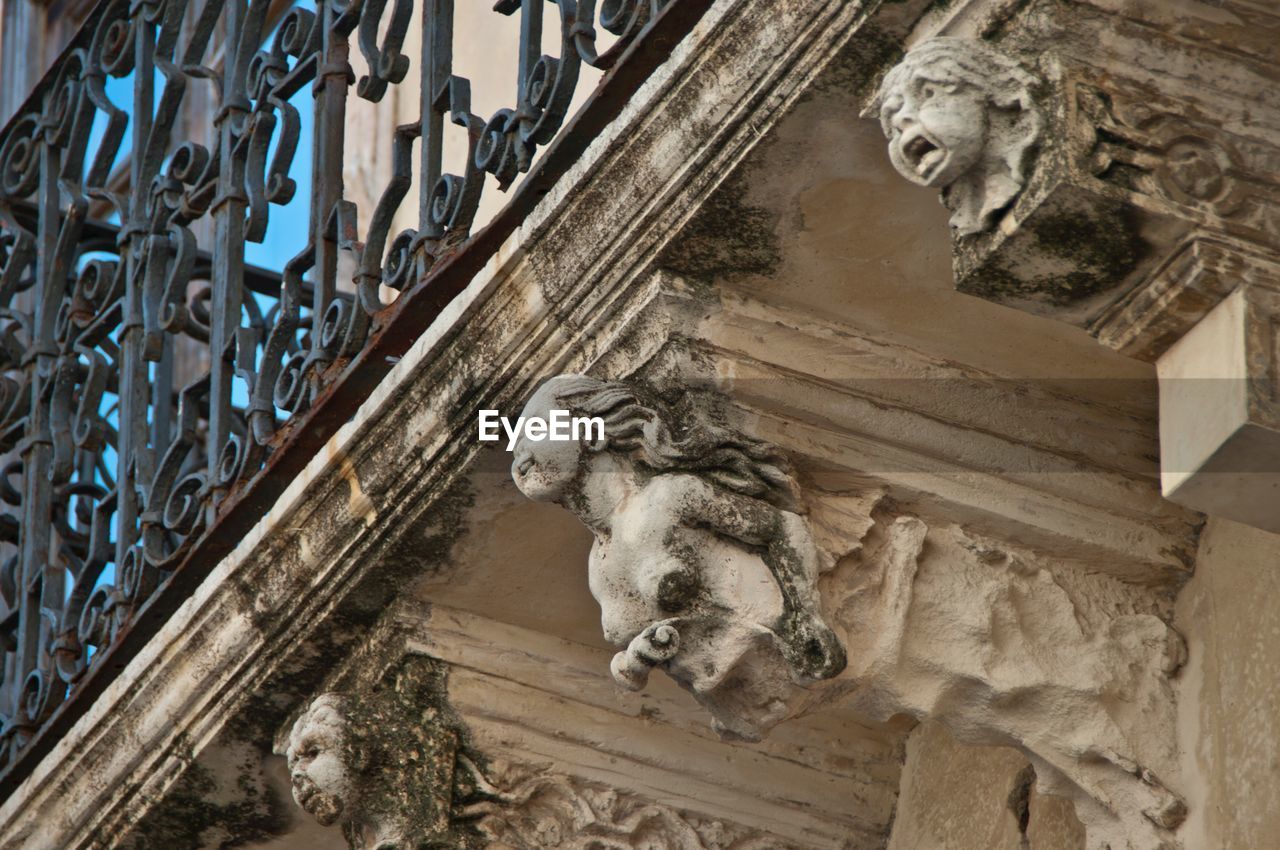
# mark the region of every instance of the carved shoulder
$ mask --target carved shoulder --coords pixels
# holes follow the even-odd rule
[[[636,506],[647,512],[655,521],[710,529],[753,545],[764,545],[784,534],[784,512],[762,500],[730,492],[715,486],[696,475],[685,473],[673,473],[656,476],[643,488],[642,500]]]

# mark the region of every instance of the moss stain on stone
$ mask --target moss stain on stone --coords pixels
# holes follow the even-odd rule
[[[961,291],[998,301],[1008,298],[1035,298],[1056,306],[1068,306],[1110,290],[1120,283],[1141,262],[1147,250],[1131,214],[1117,204],[1099,204],[1088,215],[1072,209],[1038,211],[1025,222],[1026,241],[1019,252],[1003,251],[987,260],[960,281]],[[1033,268],[1038,264],[1068,268],[1061,272],[1027,273],[1020,267]],[[1011,267],[1006,252],[1019,267]]]
[[[250,845],[282,834],[287,830],[289,821],[285,803],[264,780],[257,760],[248,759],[238,765],[235,779],[228,785],[220,784],[212,771],[200,763],[191,763],[165,795],[133,828],[129,838],[119,846],[128,850],[203,850],[208,847],[223,850]]]
[[[777,231],[779,217],[775,212],[746,202],[748,183],[740,170],[730,177],[711,194],[679,236],[660,256],[659,265],[692,280],[707,283],[730,276],[755,274],[772,275],[781,265],[781,251]]]

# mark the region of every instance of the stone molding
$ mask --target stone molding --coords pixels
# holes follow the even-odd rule
[[[1101,343],[1131,357],[1154,362],[1238,287],[1273,286],[1280,281],[1280,256],[1268,250],[1204,233],[1196,233],[1189,238],[1140,286],[1134,289],[1100,316],[1090,329]]]
[[[860,14],[850,3],[788,4],[781,11],[728,1],[718,6],[695,46],[682,50],[610,137],[603,139],[575,176],[589,190],[571,200],[554,194],[504,254],[448,313],[448,320],[469,322],[467,335],[442,325],[418,343],[352,424],[343,430],[274,511],[216,572],[61,746],[0,810],[0,845],[32,848],[105,846],[125,831],[256,689],[273,680],[313,634],[353,605],[343,597],[370,594],[356,609],[366,614],[386,601],[370,591],[385,579],[382,538],[438,509],[471,455],[466,449],[476,404],[509,409],[541,375],[579,368],[607,355],[620,337],[614,316],[648,296],[647,264],[716,181],[800,91],[833,50],[859,32]],[[1155,561],[1166,540],[1183,544],[1193,534],[1183,516],[1161,514],[1170,524],[1135,543],[1114,539],[1101,544],[1140,563]],[[1149,795],[1145,761],[1118,750],[1102,759],[1108,780]],[[669,138],[644,119],[661,108],[665,97],[713,120],[680,124]],[[1158,641],[1140,637],[1134,650],[1149,670]],[[1011,723],[1007,715],[984,718],[983,734],[995,735]],[[174,699],[174,683],[197,679],[203,687]],[[897,517],[887,523],[851,526],[874,535],[895,527]],[[1053,765],[1056,754],[1024,740],[1029,750]],[[934,702],[903,702],[910,711],[934,712]],[[711,53],[703,67],[690,55],[699,48]],[[906,611],[919,610],[921,594],[914,591]],[[767,84],[756,77],[761,60],[769,69]],[[688,159],[670,156],[671,149],[693,152]],[[583,205],[595,204],[603,211],[586,216]],[[649,136],[626,134],[642,125]],[[1139,559],[1126,546],[1143,549]]]
[[[1073,119],[1081,129],[1082,164],[1094,178],[1121,193],[1130,203],[1153,214],[1265,246],[1280,236],[1280,153],[1275,146],[1224,129],[1217,121],[1200,117],[1184,102],[1162,95],[1151,86],[1083,68],[1072,79],[1065,93]]]
[[[350,423],[344,426],[233,553],[215,569],[0,809],[0,846],[37,849],[109,846],[150,808],[254,693],[296,676],[300,669],[318,680],[316,657],[300,652],[309,638],[327,634],[337,652],[387,600],[388,587],[400,582],[381,556],[398,536],[387,531],[449,518],[448,499],[474,451],[475,407],[510,409],[540,376],[583,366],[612,343],[617,313],[645,286],[653,261],[698,206],[842,47],[901,37],[926,5],[926,0],[869,9],[839,0],[815,0],[772,8],[741,0],[720,0],[562,181],[553,188],[493,261],[396,365]],[[439,528],[435,548],[414,560],[416,570],[439,569],[457,528]],[[700,121],[653,122],[664,111],[704,116]],[[173,685],[198,679],[200,688]]]
[[[660,390],[690,386],[732,397],[751,421],[754,434],[784,449],[798,466],[821,469],[806,476],[824,493],[845,492],[873,481],[898,503],[923,514],[954,516],[976,531],[1012,535],[1067,562],[1086,563],[1118,577],[1164,587],[1177,587],[1188,575],[1202,518],[1159,497],[1154,388],[1143,384],[1125,392],[1139,405],[1111,407],[1073,396],[1074,381],[1023,383],[929,356],[847,325],[727,292],[711,303],[684,280],[665,272],[658,276],[652,304],[634,319],[627,365],[605,364],[613,375],[646,360],[643,373]]]

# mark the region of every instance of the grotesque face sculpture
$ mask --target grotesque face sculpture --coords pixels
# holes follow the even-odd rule
[[[346,714],[342,698],[335,694],[326,694],[317,698],[295,724],[290,734],[286,755],[291,776],[293,795],[296,802],[323,825],[330,826],[349,816],[356,806],[354,772],[349,763]]]
[[[980,163],[988,136],[986,98],[980,89],[953,81],[949,82],[931,78],[946,75],[930,74],[927,68],[912,68],[884,99],[880,114],[882,125],[889,139],[889,151],[891,162],[901,175],[919,185],[939,188],[948,186]]]
[[[719,425],[693,400],[681,403],[678,419],[663,401],[645,400],[626,384],[567,374],[547,381],[526,405],[522,415],[547,417],[552,409],[603,421],[603,434],[564,442],[520,440],[514,449],[512,472],[516,484],[529,498],[559,503],[574,512],[596,535],[588,569],[588,585],[600,605],[605,638],[622,649],[611,664],[614,677],[624,687],[642,689],[652,668],[661,667],[711,711],[718,729],[727,735],[753,739],[784,717],[795,684],[833,676],[844,667],[844,651],[817,612],[817,552],[804,520],[795,512],[797,495],[784,458],[774,447]]]
[[[890,159],[898,173],[914,183],[943,190],[945,203],[954,213],[950,222],[960,235],[972,235],[990,227],[997,212],[1008,206],[1025,185],[1029,156],[1042,130],[1042,119],[1030,93],[1038,80],[1016,63],[981,42],[939,36],[915,48],[885,77],[875,103],[888,144]]]
[[[350,850],[415,850],[469,846],[454,831],[451,816],[454,793],[453,779],[461,731],[446,702],[448,666],[436,659],[410,652],[386,664],[386,656],[371,651],[328,686],[339,687],[315,698],[278,745],[287,757],[295,801],[322,825],[340,828]]]

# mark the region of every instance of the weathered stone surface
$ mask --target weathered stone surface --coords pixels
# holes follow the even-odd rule
[[[1280,700],[1280,679],[1273,674],[1280,664],[1280,609],[1274,604],[1280,589],[1280,573],[1275,569],[1280,552],[1280,536],[1228,521],[1211,519],[1202,540],[1197,574],[1178,599],[1176,619],[1190,646],[1189,662],[1179,685],[1179,739],[1189,813],[1182,840],[1187,848],[1267,847],[1280,837],[1280,809],[1274,805],[1280,768],[1280,714],[1274,708]]]
[[[1135,594],[1122,586],[1061,570],[1049,571],[1035,555],[951,528],[931,530],[915,517],[886,518],[874,545],[865,548],[860,569],[832,574],[834,621],[848,643],[851,667],[832,688],[848,681],[850,706],[879,720],[901,715],[938,722],[962,743],[1017,748],[1031,761],[1040,793],[1069,798],[1088,831],[1088,848],[1149,848],[1169,842],[1186,813],[1185,802],[1165,784],[1177,773],[1172,678],[1187,657],[1182,638],[1154,612],[1134,608]]]
[[[351,850],[412,850],[428,846],[465,847],[474,842],[472,833],[456,826],[451,817],[455,794],[455,770],[460,744],[461,725],[447,706],[447,671],[443,664],[422,656],[408,656],[383,668],[385,659],[360,657],[363,664],[349,677],[346,691],[329,691],[316,697],[290,727],[285,748],[295,802],[325,826],[339,826]]]
[[[1146,281],[1112,306],[1095,322],[1091,330],[1101,343],[1131,357],[1154,362],[1238,287],[1260,285],[1280,279],[1280,258],[1268,251],[1239,242],[1197,233],[1184,242]]]
[[[632,691],[644,688],[649,668],[661,667],[708,708],[723,735],[756,740],[787,714],[787,700],[795,685],[836,676],[845,666],[844,652],[818,611],[819,554],[800,510],[799,494],[784,457],[769,445],[716,423],[707,401],[691,395],[669,405],[633,385],[568,374],[551,379],[540,387],[521,412],[521,418],[549,420],[553,409],[600,421],[603,433],[559,442],[521,436],[513,451],[512,476],[523,493],[532,499],[556,503],[572,511],[595,535],[587,579],[601,608],[605,639],[622,649],[611,664],[615,680]]]
[[[623,799],[647,800],[703,821],[736,824],[741,833],[773,835],[783,846],[819,850],[869,850],[882,847],[892,816],[901,756],[902,729],[883,727],[844,713],[816,713],[784,723],[761,742],[721,741],[708,726],[706,710],[665,675],[653,675],[644,690],[635,693],[618,687],[606,672],[614,649],[599,639],[598,615],[591,610],[596,641],[589,645],[536,629],[512,626],[486,617],[437,604],[406,619],[409,647],[449,662],[449,702],[468,727],[470,745],[487,759],[484,769],[503,761],[519,766],[545,766],[544,773],[569,777],[584,785],[609,786]],[[590,536],[564,510],[520,499],[525,509],[548,518],[563,514],[573,523],[571,539]],[[581,561],[557,563],[558,571],[571,572],[582,583]],[[438,584],[422,594],[439,600],[448,589]]]
[[[909,739],[898,808],[887,850],[1084,850],[1084,831],[1068,804],[1063,811],[1053,805],[1058,800],[1038,795],[1034,788],[1035,774],[1024,756],[1010,748],[965,746],[956,742],[939,723],[926,722],[914,729]]]
[[[783,113],[837,48],[862,36],[872,11],[878,32],[902,33],[926,3],[893,4],[882,12],[832,0],[816,0],[774,10],[734,0],[715,4],[686,43],[672,47],[670,59],[531,215],[498,256],[401,360],[351,423],[346,425],[227,560],[221,564],[0,811],[0,844],[9,847],[88,847],[124,834],[165,793],[188,763],[263,689],[271,692],[270,715],[286,714],[372,622],[411,573],[443,568],[455,539],[466,530],[446,507],[467,462],[475,455],[475,406],[509,409],[546,375],[585,365],[612,342],[616,317],[643,291],[659,251],[735,162]],[[438,532],[428,546],[409,546],[391,531],[430,530]],[[652,122],[655,113],[673,115],[672,121]],[[382,560],[393,551],[406,559]]]
[[[252,846],[267,843],[290,831],[290,803],[287,795],[273,780],[268,754],[256,742],[226,739],[209,746],[184,769],[169,791],[127,835],[102,836],[102,842],[128,850],[176,850],[180,848],[229,847]]]
[[[1100,1],[1081,5],[1042,0],[1012,7],[973,1],[949,17],[925,19],[915,36],[924,37],[886,77],[876,98],[896,169],[917,184],[943,186],[949,207],[978,178],[956,182],[961,163],[979,175],[982,151],[1008,151],[1019,114],[1043,116],[1045,127],[1031,173],[1000,195],[1008,210],[957,228],[953,247],[956,287],[963,292],[1089,329],[1100,342],[1153,363],[1235,289],[1276,275],[1275,244],[1280,235],[1280,152],[1273,137],[1280,115],[1274,82],[1280,72],[1275,53],[1255,48],[1256,30],[1280,27],[1275,11],[1244,2],[1219,4],[1217,12],[1191,2],[1161,10]],[[1276,482],[1265,475],[1231,476],[1256,464],[1264,472],[1277,464],[1270,431],[1244,415],[1212,445],[1202,445],[1184,381],[1163,391],[1187,412],[1162,426],[1165,493],[1189,507],[1275,529],[1275,520],[1257,505],[1275,497]],[[962,55],[974,69],[985,64],[1002,83],[985,89],[979,74],[963,71]],[[1264,320],[1237,336],[1267,337],[1270,324]],[[1269,372],[1261,365],[1236,379],[1266,382]],[[1170,364],[1162,368],[1162,378],[1187,371]],[[1240,62],[1240,45],[1248,45],[1250,61]],[[1234,394],[1254,395],[1243,384]]]
[[[952,211],[950,224],[958,237],[972,236],[992,228],[1005,208],[1013,202],[1026,184],[1031,162],[1040,143],[1045,124],[1033,91],[1043,86],[1037,78],[1013,60],[978,40],[937,37],[915,47],[886,75],[869,111],[877,113],[889,144],[889,158],[900,175],[917,184],[942,190],[943,203]]]
[[[1195,232],[1265,246],[1280,234],[1280,195],[1276,194],[1278,149],[1265,131],[1280,119],[1280,107],[1274,96],[1275,56],[1262,51],[1253,63],[1238,62],[1237,45],[1252,43],[1259,28],[1276,27],[1276,14],[1246,3],[1228,3],[1216,14],[1202,4],[1178,4],[1177,8],[1132,7],[1106,1],[1072,4],[1044,0],[1015,7],[973,1],[953,13],[949,21],[935,19],[922,24],[922,36],[942,29],[948,36],[931,43],[969,46],[976,55],[991,55],[992,43],[1025,70],[1044,80],[1040,87],[1023,86],[1045,126],[1033,169],[1019,185],[1022,191],[998,221],[960,230],[954,246],[956,284],[961,291],[1088,328],[1115,299],[1139,285]],[[885,86],[895,86],[913,64],[909,54],[901,73],[886,75]],[[951,109],[962,111],[963,98],[950,96]],[[930,50],[927,39],[914,50]]]
[[[1161,433],[1162,489],[1167,498],[1208,514],[1245,523],[1270,531],[1280,531],[1280,519],[1275,506],[1280,503],[1280,362],[1280,289],[1257,284],[1238,287],[1160,357],[1157,364],[1161,385]]]

